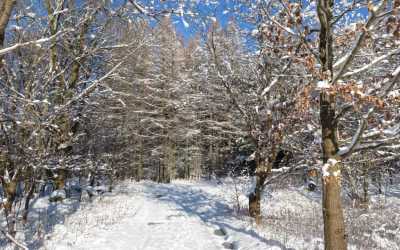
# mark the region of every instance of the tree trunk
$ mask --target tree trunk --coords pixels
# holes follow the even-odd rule
[[[108,174],[109,181],[108,192],[112,192],[113,191],[114,179],[115,173],[112,173],[112,172]]]
[[[343,212],[341,204],[341,172],[340,174],[341,166],[336,160],[338,150],[337,135],[337,128],[335,120],[335,95],[323,91],[320,96],[320,115],[322,131],[322,142],[324,169],[322,180],[323,192],[323,208],[324,230],[325,250],[343,250],[347,249]]]
[[[136,181],[139,181],[143,179],[144,171],[144,152],[143,139],[139,137],[139,156],[138,163],[136,171]]]
[[[323,168],[322,182],[323,198],[322,204],[324,224],[324,238],[326,250],[343,250],[347,249],[344,220],[340,194],[341,190],[341,167],[338,161],[338,156],[337,123],[335,115],[336,107],[336,103],[335,94],[329,91],[329,89],[322,89],[320,96],[320,118],[322,134],[322,146],[324,167]],[[332,85],[333,73],[333,32],[332,27],[334,0],[317,0],[317,13],[320,24],[319,45],[319,54],[321,65],[320,80],[325,81]]]
[[[256,163],[256,171],[255,175],[256,181],[254,190],[249,194],[249,215],[254,218],[255,218],[256,224],[260,224],[262,220],[261,205],[261,200],[264,187],[264,184],[267,177],[271,170],[271,164],[267,164],[266,165],[265,160],[261,159],[259,149],[256,153],[255,159]]]
[[[28,193],[25,200],[24,209],[23,213],[22,218],[23,223],[26,224],[29,212],[29,205],[30,201],[33,197],[34,192],[35,188],[35,179],[32,179],[31,181],[31,185],[29,189]]]
[[[17,182],[19,175],[19,169],[13,165],[9,157],[8,152],[0,151],[0,168],[1,172],[0,177],[1,182],[4,196],[6,198],[3,204],[8,230],[8,234],[14,237],[16,232],[15,231],[15,215],[13,212],[13,207],[17,192],[17,186],[18,182]],[[7,170],[12,168],[15,172],[12,174]]]
[[[369,179],[369,164],[367,163],[363,165],[363,197],[362,202],[364,207],[365,206],[367,207],[369,202],[369,198],[368,194],[369,184],[368,177]]]
[[[0,48],[3,48],[4,44],[5,36],[5,31],[9,21],[10,17],[12,13],[13,8],[16,2],[16,0],[3,0],[5,1],[0,1]],[[3,55],[0,55],[0,67],[1,69],[3,65],[2,61],[3,59]]]
[[[341,205],[341,199],[340,192],[341,188],[340,181],[339,177],[335,176],[329,176],[323,178],[323,208],[324,228],[325,250],[342,250],[347,249],[345,230],[343,212]]]
[[[60,190],[65,188],[65,184],[67,177],[67,169],[61,168],[56,170],[55,182],[55,186],[57,190]]]
[[[4,180],[3,183],[3,188],[5,193],[6,199],[4,203],[4,211],[6,218],[8,230],[8,233],[13,237],[15,237],[16,231],[15,225],[16,223],[16,218],[15,214],[13,210],[13,205],[16,197],[17,187],[17,181],[15,180]]]
[[[256,220],[256,224],[260,224],[262,220],[261,207],[261,199],[263,190],[263,186],[266,178],[266,175],[257,174],[256,177],[256,185],[254,190],[249,196],[249,215],[255,219]]]

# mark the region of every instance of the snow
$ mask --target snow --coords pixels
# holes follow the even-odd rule
[[[256,188],[256,181],[257,181],[255,176],[254,176],[250,178],[250,185],[248,189],[247,196],[250,196],[250,194],[254,193]]]
[[[118,98],[117,101],[119,101],[124,108],[126,107],[126,104],[122,99]]]
[[[271,89],[278,81],[278,77],[274,78],[271,82],[263,91],[261,95],[262,96],[266,95]]]
[[[392,76],[396,76],[396,75],[400,74],[400,66],[398,66],[394,71],[392,74]]]
[[[329,171],[330,167],[331,167],[337,164],[339,162],[335,159],[330,158],[322,167],[322,173],[324,177],[326,177],[330,176],[330,172]],[[339,172],[335,171],[333,174],[334,176],[338,176]]]
[[[348,72],[342,76],[347,77],[367,70],[375,65],[380,62],[384,63],[388,63],[388,61],[386,59],[393,55],[398,53],[400,52],[400,48],[397,48],[381,56],[374,59],[368,64],[358,69]],[[396,75],[396,72],[394,72],[393,76]],[[400,67],[399,68],[400,70]]]
[[[346,54],[346,55],[341,57],[334,63],[333,67],[336,68],[340,66],[348,59],[349,55],[350,54]]]
[[[144,14],[148,14],[148,12],[141,6],[137,3],[135,2],[137,1],[129,1],[129,3],[133,5],[140,13]]]
[[[322,89],[326,89],[330,87],[330,86],[327,80],[320,80],[322,81],[318,81],[317,84],[317,88]]]
[[[36,13],[32,12],[30,12],[26,13],[27,16],[31,18],[35,18],[36,17]]]
[[[189,25],[186,20],[182,17],[182,22],[185,28],[189,28]]]
[[[129,187],[129,195],[111,196],[105,197],[94,206],[90,206],[69,218],[65,225],[58,225],[50,240],[46,244],[46,249],[147,249],[208,249],[213,250],[221,249],[222,244],[227,241],[223,237],[213,234],[218,225],[210,221],[214,212],[230,211],[228,207],[221,206],[219,211],[212,211],[212,203],[208,204],[204,203],[202,208],[195,207],[204,201],[198,199],[203,196],[200,192],[181,186],[171,188],[165,185],[158,186],[152,183],[144,183],[141,185]],[[87,222],[82,225],[82,218]]]
[[[395,98],[396,97],[400,97],[400,90],[392,90],[394,91],[390,91],[388,94],[388,97]]]
[[[84,200],[80,203],[69,198],[57,203],[49,203],[48,197],[34,199],[29,228],[35,228],[32,232],[18,235],[18,240],[27,244],[30,249],[133,249],[151,250],[156,249],[234,249],[250,250],[273,249],[323,249],[323,225],[322,220],[320,183],[316,180],[317,188],[315,192],[308,191],[306,186],[286,185],[282,183],[267,186],[263,196],[262,209],[264,220],[261,225],[257,225],[246,215],[248,198],[246,194],[252,187],[251,177],[216,179],[208,181],[195,181],[177,180],[170,184],[159,184],[148,181],[136,182],[125,181],[114,187],[113,192],[94,197],[92,201]],[[349,209],[349,202],[344,203],[346,220],[350,234],[349,249],[396,249],[400,241],[400,237],[391,238],[391,235],[399,235],[400,216],[397,212],[400,201],[398,181],[392,186],[385,189],[387,196],[371,195],[371,203],[367,215],[364,210]],[[334,164],[335,160],[330,158],[329,163]]]
[[[21,31],[23,28],[20,26],[16,25],[12,25],[9,27],[13,30],[17,31]]]
[[[53,14],[53,16],[65,13],[69,11],[69,9],[67,8],[60,10],[57,11],[57,10],[53,12],[52,16]]]
[[[52,200],[57,199],[64,199],[66,198],[66,194],[65,190],[55,190],[55,191],[51,193],[50,198],[51,200],[54,199]]]
[[[252,37],[253,36],[257,36],[259,32],[259,30],[257,29],[253,29],[251,32]]]

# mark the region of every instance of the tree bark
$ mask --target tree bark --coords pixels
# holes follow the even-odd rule
[[[35,188],[35,179],[32,179],[31,181],[31,185],[29,189],[28,193],[25,199],[24,209],[23,213],[22,218],[23,223],[26,224],[29,212],[29,207],[30,201],[33,197],[34,192]]]
[[[54,179],[55,182],[55,186],[57,190],[60,190],[65,188],[65,183],[67,178],[68,172],[68,170],[64,168],[60,168],[56,170],[56,175]]]
[[[0,174],[0,178],[4,195],[6,199],[3,201],[4,213],[6,218],[8,233],[10,236],[14,237],[16,233],[15,228],[16,219],[15,212],[13,209],[13,206],[16,198],[17,192],[18,179],[20,174],[19,169],[13,165],[9,157],[8,152],[0,151],[0,169],[2,173]],[[9,169],[15,170],[12,173],[9,172]]]
[[[340,181],[339,177],[333,176],[324,177],[323,190],[323,208],[324,228],[325,250],[342,250],[347,249],[344,221],[343,212],[341,204],[341,199],[340,192],[341,188]]]
[[[263,159],[261,159],[260,152],[261,151],[257,149],[255,158],[256,164],[256,171],[255,175],[256,181],[254,190],[249,195],[249,215],[254,218],[255,218],[256,224],[260,224],[262,220],[261,205],[261,200],[265,182],[267,177],[271,172],[272,165],[269,163],[270,161],[267,162]]]
[[[15,229],[16,221],[15,214],[13,210],[13,205],[16,198],[17,186],[17,181],[15,180],[3,180],[3,189],[5,193],[6,199],[4,203],[4,211],[6,218],[8,230],[8,233],[13,237],[15,237],[16,233],[16,227]]]
[[[1,2],[0,5],[0,43],[2,47],[4,42],[5,36],[5,30],[9,21],[12,11],[13,8],[16,2],[16,0],[6,0]]]
[[[343,211],[341,204],[341,168],[340,164],[336,161],[338,149],[337,134],[337,126],[335,120],[335,96],[332,94],[322,90],[320,97],[320,117],[322,132],[322,139],[323,159],[325,170],[322,176],[323,196],[323,208],[324,230],[325,250],[343,250],[347,249]]]
[[[5,36],[5,31],[9,21],[13,8],[16,2],[16,0],[5,0],[0,2],[0,49],[3,48],[4,44]],[[3,65],[2,60],[3,60],[3,56],[1,55],[0,55],[0,69],[1,69]]]
[[[369,197],[368,193],[369,185],[369,179],[368,181],[369,175],[369,164],[367,163],[366,162],[363,166],[363,196],[362,200],[363,206],[367,207],[369,202]]]
[[[260,224],[262,220],[261,207],[261,200],[264,184],[266,177],[266,175],[257,174],[256,177],[256,185],[254,190],[249,196],[249,215],[255,219],[256,220],[256,224]]]
[[[143,179],[144,171],[144,152],[143,139],[141,138],[139,138],[139,156],[138,163],[136,171],[136,181],[139,181]]]
[[[322,89],[320,96],[320,119],[322,134],[322,155],[324,166],[322,178],[322,192],[323,190],[322,204],[324,224],[324,238],[326,250],[343,250],[347,249],[347,243],[346,239],[343,212],[341,204],[341,167],[338,160],[340,160],[337,154],[339,150],[337,135],[337,123],[335,115],[336,107],[336,101],[335,94],[327,89]],[[334,0],[318,0],[317,5],[317,12],[320,24],[319,45],[319,55],[321,63],[321,69],[320,80],[326,81],[332,84],[333,74],[333,36],[332,25]]]

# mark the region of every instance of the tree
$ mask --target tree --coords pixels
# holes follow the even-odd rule
[[[368,34],[373,33],[374,25],[378,23],[386,16],[388,6],[386,1],[380,1],[377,5],[370,3],[368,7],[369,12],[367,21],[363,25],[363,29],[356,38],[354,46],[346,51],[342,58],[336,58],[336,63],[334,63],[334,43],[338,38],[334,37],[335,31],[334,24],[339,20],[335,20],[334,15],[335,2],[328,0],[320,0],[317,4],[317,12],[320,25],[319,38],[319,59],[321,66],[319,80],[320,87],[322,87],[320,97],[320,118],[322,134],[323,177],[323,205],[325,249],[347,249],[344,220],[340,194],[341,188],[341,165],[340,161],[349,156],[356,150],[359,150],[377,146],[370,145],[365,147],[359,145],[361,141],[366,139],[364,131],[373,124],[368,125],[368,121],[371,117],[372,113],[378,110],[382,102],[381,98],[385,97],[387,93],[380,93],[376,95],[368,93],[369,101],[374,102],[375,107],[369,107],[367,113],[363,115],[356,131],[352,137],[351,141],[347,146],[340,148],[338,138],[339,124],[339,120],[343,112],[350,107],[348,106],[338,113],[337,102],[337,92],[333,89],[338,88],[339,80],[343,78],[347,82],[351,81],[348,77],[354,75],[354,72],[360,73],[363,68],[367,69],[371,63],[365,65],[357,70],[346,73],[352,63],[357,65],[354,59],[359,52],[368,46],[372,38],[367,38]],[[394,81],[398,78],[400,73],[393,71],[392,78],[384,87],[386,91],[391,89],[394,85],[390,81]],[[358,93],[358,98],[362,100],[364,97],[362,93]],[[392,139],[397,137],[395,133]]]
[[[260,26],[260,48],[262,52],[258,55],[246,50],[240,39],[240,31],[234,23],[229,24],[225,35],[219,28],[218,24],[214,23],[208,34],[207,46],[209,50],[214,72],[215,82],[223,85],[237,116],[241,121],[241,128],[246,135],[251,140],[254,147],[254,159],[256,163],[256,168],[254,189],[249,195],[249,214],[256,219],[257,223],[261,223],[261,197],[267,178],[271,176],[273,166],[279,167],[279,161],[277,156],[278,152],[283,148],[288,137],[284,131],[290,132],[290,126],[296,119],[297,106],[295,100],[297,93],[297,87],[300,82],[296,76],[298,69],[291,68],[291,60],[285,61],[277,59],[295,50],[294,57],[298,56],[303,41],[291,41],[290,34],[275,33],[277,27],[271,26],[270,30],[266,24]],[[288,41],[290,50],[281,49],[280,44]],[[289,69],[292,69],[292,76],[288,75]],[[288,85],[289,81],[293,84]]]
[[[0,53],[3,57],[0,94],[1,94],[1,160],[2,164],[0,169],[3,187],[8,198],[5,204],[9,235],[14,235],[16,218],[15,205],[18,186],[25,186],[26,192],[24,221],[26,219],[30,201],[36,182],[40,179],[50,178],[55,180],[59,189],[63,189],[68,176],[76,165],[73,154],[74,143],[79,135],[75,134],[83,99],[97,90],[101,82],[108,78],[123,62],[126,57],[117,62],[110,70],[106,71],[101,59],[110,59],[104,52],[109,45],[119,45],[104,36],[95,36],[95,32],[105,30],[114,14],[106,11],[110,6],[105,3],[90,2],[75,6],[73,1],[46,1],[33,10],[24,7],[25,2],[1,1],[1,11],[2,43],[5,48]],[[18,7],[18,12],[13,19],[12,31],[7,37],[8,48],[4,44],[4,33],[14,5]],[[33,11],[44,13],[48,11],[47,19]]]

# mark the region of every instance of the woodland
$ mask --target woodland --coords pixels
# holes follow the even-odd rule
[[[41,223],[36,223],[34,204],[38,199],[47,199],[47,208],[74,199],[78,204],[89,203],[107,193],[123,192],[122,183],[144,184],[167,189],[182,181],[193,183],[234,181],[225,191],[234,193],[233,211],[260,231],[260,225],[268,226],[270,194],[287,187],[301,188],[308,195],[317,195],[318,211],[321,215],[319,232],[323,242],[322,248],[330,250],[357,249],[400,249],[399,213],[374,213],[376,197],[393,201],[394,212],[400,205],[400,0],[203,0],[96,0],[0,0],[0,248],[7,246],[24,249],[35,249],[43,246],[38,233],[27,239],[27,231],[38,232]],[[391,248],[358,245],[351,221],[357,212],[372,215],[370,221],[379,221],[380,226],[395,224]],[[239,201],[239,185],[248,186],[244,201]],[[368,221],[359,235],[368,230]],[[258,249],[273,249],[265,245]],[[303,210],[296,210],[300,217]]]

